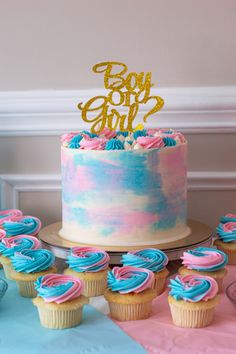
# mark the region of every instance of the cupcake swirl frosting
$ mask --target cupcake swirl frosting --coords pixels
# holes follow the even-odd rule
[[[20,235],[18,236],[12,237],[6,238],[6,237],[2,239],[2,242],[0,242],[0,253],[4,256],[9,257],[13,256],[15,252],[19,252],[25,249],[37,249],[41,248],[41,243],[36,237],[28,235]]]
[[[35,289],[37,290],[38,296],[42,298],[46,303],[55,302],[58,304],[77,298],[80,296],[83,290],[83,282],[79,279],[69,275],[53,274],[46,274],[48,275],[38,277],[35,283]]]
[[[183,261],[183,265],[187,267],[189,269],[191,269],[199,271],[216,271],[222,269],[227,264],[228,260],[228,259],[227,255],[223,252],[219,250],[211,248],[203,247],[199,247],[192,250],[188,250],[187,252],[184,252],[182,257],[181,258]]]
[[[17,209],[5,209],[0,211],[0,225],[1,225],[6,221],[12,220],[13,222],[17,217],[21,217],[23,215],[22,211],[21,211]]]
[[[29,273],[33,273],[43,271],[49,269],[53,264],[55,260],[55,258],[51,251],[44,249],[26,249],[19,252],[17,252],[11,257],[11,261],[14,269],[18,272]]]
[[[144,291],[152,286],[154,280],[154,276],[153,272],[147,269],[143,268],[138,268],[130,266],[125,266],[121,267],[113,267],[112,271],[108,272],[108,286],[112,291],[116,291],[122,294],[131,293],[131,292],[138,293]]]
[[[216,229],[218,235],[221,241],[226,242],[236,242],[236,222],[228,222],[224,223],[220,223]]]
[[[17,217],[13,220],[3,222],[2,226],[3,228],[6,232],[6,236],[15,236],[24,234],[31,235],[37,235],[41,228],[41,222],[37,217],[27,216],[19,216],[21,217]]]
[[[2,229],[0,229],[0,243],[5,236],[6,238],[6,232]]]
[[[78,272],[96,272],[107,269],[109,264],[110,258],[108,254],[104,251],[93,247],[75,247],[71,249],[71,253],[68,257],[67,262],[69,264],[69,268],[70,268]]]
[[[205,301],[209,300],[215,297],[218,291],[218,286],[216,281],[212,278],[207,276],[195,275],[189,275],[183,276],[177,275],[175,278],[170,280],[169,286],[171,289],[169,294],[177,300],[182,300],[190,302],[194,302]]]
[[[168,262],[168,259],[164,252],[161,251],[157,249],[149,248],[150,249],[145,249],[141,250],[128,252],[128,253],[122,256],[122,258],[121,263],[125,266],[132,266],[140,268],[145,268],[150,270],[154,272],[158,272],[164,269]]]
[[[225,214],[227,215],[221,216],[220,221],[221,223],[232,222],[236,222],[236,214],[230,213]]]

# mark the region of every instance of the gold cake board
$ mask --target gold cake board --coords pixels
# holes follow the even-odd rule
[[[54,253],[56,257],[60,258],[65,259],[69,253],[69,248],[77,246],[90,246],[102,249],[108,251],[111,257],[111,263],[115,264],[123,253],[128,251],[146,248],[157,248],[163,250],[167,255],[170,260],[175,260],[179,259],[182,255],[183,251],[200,246],[211,246],[212,242],[212,236],[213,232],[211,228],[207,225],[201,222],[194,220],[188,220],[188,225],[191,230],[190,234],[184,238],[173,242],[164,243],[148,245],[134,246],[117,246],[101,245],[78,243],[73,242],[63,239],[59,235],[59,231],[62,227],[62,223],[58,222],[47,226],[40,231],[39,237],[43,243],[44,247],[50,249]]]

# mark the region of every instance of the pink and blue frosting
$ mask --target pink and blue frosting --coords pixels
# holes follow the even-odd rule
[[[154,273],[148,269],[129,266],[125,266],[121,267],[113,267],[112,271],[108,272],[108,287],[114,292],[118,292],[122,294],[126,294],[134,292],[135,293],[139,293],[147,289],[152,287],[154,280]]]
[[[41,228],[41,222],[37,217],[29,216],[18,216],[20,217],[15,217],[14,220],[4,221],[2,224],[3,229],[6,231],[6,236],[15,236],[24,234],[31,235],[37,235]]]
[[[183,265],[187,267],[189,269],[205,272],[217,271],[224,268],[228,261],[228,259],[227,255],[223,252],[217,249],[204,247],[199,247],[192,250],[189,250],[183,253],[183,256],[181,257]]]
[[[145,268],[150,270],[154,272],[159,272],[163,270],[166,266],[168,262],[168,259],[165,253],[160,250],[152,248],[146,248],[148,249],[144,249],[136,251],[131,251],[126,254],[122,255],[121,263],[125,266],[131,266],[141,268]]]
[[[21,217],[23,214],[21,210],[15,209],[4,209],[0,211],[0,225],[1,225],[6,221],[10,221],[8,220],[14,221],[17,217]]]
[[[35,288],[37,292],[39,297],[40,297],[47,303],[54,302],[58,304],[78,298],[82,293],[84,287],[83,282],[79,279],[69,275],[53,274],[46,274],[48,275],[38,277],[35,283]]]
[[[3,238],[0,243],[0,252],[3,256],[7,257],[11,257],[16,253],[14,252],[19,252],[25,249],[37,249],[41,248],[41,243],[36,237],[28,235],[19,235],[17,236],[11,237],[7,238],[7,237]]]
[[[183,300],[189,302],[194,302],[205,301],[209,300],[213,298],[217,295],[218,290],[218,286],[216,281],[212,278],[207,276],[195,275],[187,275],[183,276],[177,275],[174,279],[170,279],[170,284],[167,286],[171,289],[169,293],[176,301]]]
[[[227,243],[232,242],[236,242],[236,222],[230,221],[231,222],[220,223],[216,229],[218,235],[220,240],[223,242]]]
[[[31,273],[35,273],[43,271],[48,269],[52,266],[55,261],[55,257],[52,253],[51,251],[44,249],[24,249],[24,250],[16,252],[14,254],[11,258],[12,265],[16,272]]]
[[[67,263],[69,264],[69,268],[73,269],[74,271],[81,272],[97,272],[108,269],[110,258],[108,254],[104,251],[93,247],[73,247],[70,254],[67,259]]]
[[[220,221],[220,223],[224,223],[222,224],[229,222],[236,222],[236,214],[230,213],[225,214],[227,215],[221,216]]]
[[[6,238],[6,232],[2,229],[0,229],[0,243],[5,236]]]

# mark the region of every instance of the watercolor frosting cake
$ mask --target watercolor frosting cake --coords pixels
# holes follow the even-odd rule
[[[115,132],[105,127],[100,133],[95,134],[85,131],[70,133],[62,136],[61,158],[62,166],[62,186],[63,224],[60,233],[61,237],[68,240],[91,245],[132,246],[159,244],[177,240],[186,237],[190,231],[186,224],[187,198],[186,158],[187,150],[187,142],[181,133],[168,129],[160,129],[138,130],[134,132]]]

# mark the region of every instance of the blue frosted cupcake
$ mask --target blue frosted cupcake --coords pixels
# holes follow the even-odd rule
[[[227,215],[221,217],[220,224],[217,226],[216,231],[218,238],[219,239],[215,240],[214,245],[220,250],[227,254],[228,258],[228,264],[231,265],[236,265],[236,215],[234,214],[225,214]]]
[[[12,279],[16,281],[18,286],[19,292],[21,296],[26,297],[32,298],[38,296],[34,287],[34,283],[39,276],[43,276],[50,273],[56,273],[56,269],[53,265],[55,260],[55,258],[51,251],[43,249],[31,250],[32,249],[27,249],[20,252],[16,252],[11,258],[12,265],[12,269],[10,274]]]
[[[166,267],[168,263],[168,259],[165,253],[160,250],[152,248],[149,248],[140,250],[128,252],[128,253],[122,256],[121,263],[125,266],[131,266],[141,268],[145,268],[152,271],[154,274],[155,279],[152,288],[156,290],[157,296],[161,294],[165,290],[166,282],[167,277],[169,273]]]

